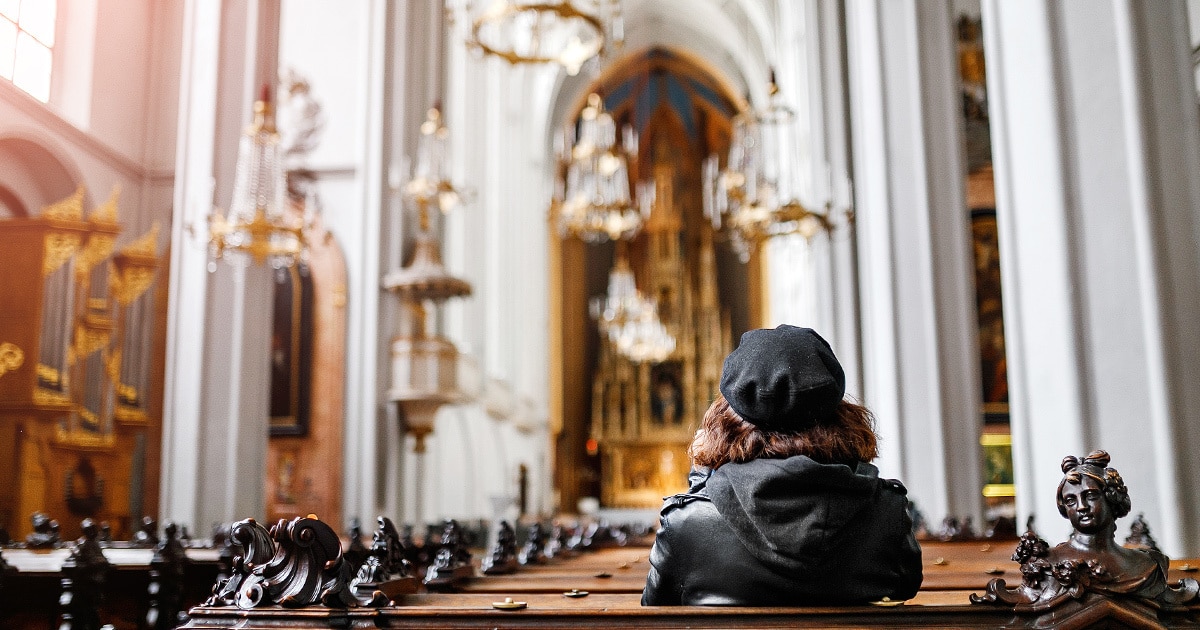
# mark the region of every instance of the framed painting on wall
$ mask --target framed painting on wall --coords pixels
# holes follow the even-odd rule
[[[982,397],[985,422],[1008,422],[1009,405],[1006,354],[1004,330],[998,236],[995,209],[972,209],[971,216],[972,236],[975,268],[975,281],[979,336]]]

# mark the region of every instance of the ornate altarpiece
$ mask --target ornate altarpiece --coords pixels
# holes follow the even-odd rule
[[[685,490],[690,460],[686,452],[700,419],[717,393],[723,358],[731,348],[730,323],[719,301],[712,226],[702,222],[697,225],[698,239],[690,242],[684,229],[683,210],[675,194],[676,169],[669,160],[665,143],[660,143],[653,171],[657,198],[646,226],[638,286],[645,294],[657,298],[661,320],[678,341],[675,352],[663,363],[634,363],[615,352],[611,344],[602,343],[593,388],[591,435],[601,447],[601,502],[608,507],[659,507],[663,497]],[[685,242],[694,246],[684,250]]]

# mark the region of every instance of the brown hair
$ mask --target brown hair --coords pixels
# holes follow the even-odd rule
[[[761,458],[781,459],[799,455],[805,455],[820,463],[850,463],[858,461],[869,462],[877,457],[877,437],[874,431],[874,419],[869,410],[862,406],[846,400],[841,401],[833,412],[812,425],[796,431],[773,431],[759,427],[741,418],[722,395],[719,394],[706,413],[688,451],[695,464],[715,468],[727,463],[740,463]]]

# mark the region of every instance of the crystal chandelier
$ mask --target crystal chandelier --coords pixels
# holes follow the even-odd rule
[[[560,65],[571,75],[576,75],[587,60],[617,49],[623,44],[623,26],[620,0],[468,0],[465,10],[470,18],[470,31],[467,37],[467,45],[487,55],[498,57],[512,64],[531,64],[554,63]]]
[[[429,232],[429,209],[432,205],[443,213],[449,212],[464,202],[465,192],[449,181],[449,132],[443,121],[439,103],[427,111],[427,117],[420,127],[417,155],[411,178],[404,186],[403,193],[406,202],[417,208],[422,232]]]
[[[718,155],[709,155],[702,167],[704,211],[716,228],[727,226],[734,250],[745,263],[757,244],[773,236],[796,234],[811,238],[821,231],[832,229],[826,212],[810,211],[800,200],[800,174],[803,167],[796,152],[799,146],[794,111],[783,104],[772,72],[769,90],[770,98],[766,109],[744,112],[734,117],[730,150],[724,170],[720,169]]]
[[[259,264],[268,263],[277,268],[292,265],[307,252],[306,233],[310,227],[311,217],[300,217],[290,210],[286,189],[286,171],[268,88],[264,86],[254,106],[254,121],[245,131],[240,142],[233,194],[227,217],[214,207],[207,218],[209,250],[213,260],[223,259],[244,264],[249,261]],[[210,261],[209,270],[215,270],[215,265]]]
[[[410,179],[399,189],[406,205],[415,209],[418,217],[418,229],[413,258],[409,265],[390,274],[383,281],[387,288],[415,302],[426,300],[440,302],[450,298],[468,296],[472,289],[466,281],[448,275],[440,256],[440,245],[431,227],[431,205],[445,214],[463,203],[468,194],[449,180],[449,132],[443,121],[439,105],[436,105],[427,111],[427,117],[420,127],[416,159]]]
[[[654,187],[639,183],[633,195],[630,188],[630,164],[636,162],[638,150],[638,137],[631,127],[623,127],[621,143],[617,144],[617,131],[614,119],[604,108],[600,95],[593,93],[588,96],[587,104],[580,114],[577,137],[568,126],[556,139],[556,147],[561,173],[565,173],[565,181],[557,182],[551,210],[556,214],[560,234],[564,237],[577,237],[587,242],[633,239],[648,217],[654,198]]]
[[[665,361],[675,350],[676,340],[667,330],[659,318],[656,301],[645,297],[637,290],[634,275],[623,252],[619,252],[610,276],[606,295],[591,299],[589,306],[590,314],[597,322],[601,332],[613,345],[617,352],[638,363],[647,362],[655,363]]]

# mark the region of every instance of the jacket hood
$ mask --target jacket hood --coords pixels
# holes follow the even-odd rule
[[[713,471],[706,483],[708,497],[743,545],[765,565],[781,572],[801,571],[812,567],[823,558],[846,551],[838,548],[842,530],[860,517],[870,519],[874,516],[869,508],[879,500],[880,484],[877,467],[860,461],[854,469],[844,464],[822,464],[802,455],[786,459],[759,459],[739,464],[726,464]]]

